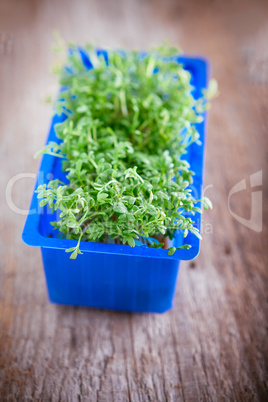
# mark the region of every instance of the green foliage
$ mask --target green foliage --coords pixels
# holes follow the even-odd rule
[[[173,238],[176,229],[183,229],[186,236],[189,231],[200,237],[199,233],[193,225],[192,219],[183,215],[184,210],[193,214],[199,210],[189,188],[193,174],[188,163],[181,158],[187,151],[187,147],[200,138],[194,124],[202,120],[202,113],[206,106],[206,96],[196,101],[191,94],[190,74],[179,65],[174,57],[174,49],[163,46],[142,57],[135,51],[125,53],[116,51],[109,51],[109,67],[106,64],[102,54],[98,56],[92,46],[86,46],[94,69],[88,70],[84,67],[76,47],[72,45],[65,64],[68,68],[56,69],[60,74],[59,82],[63,88],[58,97],[55,106],[57,113],[65,112],[69,118],[62,123],[56,125],[56,133],[61,142],[48,144],[38,155],[45,153],[62,158],[62,165],[69,181],[68,185],[54,179],[47,184],[39,186],[37,190],[42,206],[47,204],[51,209],[60,211],[60,218],[52,224],[69,239],[78,240],[77,246],[65,251],[72,252],[71,258],[76,258],[81,240],[121,243],[132,246],[143,244],[153,247],[163,247],[155,238],[162,235]],[[204,199],[205,208],[211,207],[210,200]],[[177,248],[171,247],[168,254],[172,255]],[[186,245],[182,248],[190,248]]]

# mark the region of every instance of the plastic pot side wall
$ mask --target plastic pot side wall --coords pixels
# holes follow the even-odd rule
[[[173,256],[168,256],[167,250],[144,247],[131,248],[130,246],[99,243],[81,242],[80,248],[83,254],[78,256],[76,260],[71,260],[65,250],[75,245],[76,241],[57,238],[49,222],[55,220],[55,216],[45,207],[41,208],[35,192],[34,191],[31,205],[22,236],[25,243],[29,245],[41,247],[43,261],[49,298],[51,302],[60,304],[84,306],[135,312],[163,312],[171,308],[175,290],[180,260],[190,260],[196,257],[199,252],[200,240],[191,233],[184,239],[182,231],[178,231],[173,242],[174,246],[189,244],[193,246],[188,250],[177,250]],[[186,157],[195,173],[192,189],[196,198],[200,199],[202,194],[206,115],[203,122],[197,125],[202,145],[191,144]],[[199,58],[179,57],[178,61],[192,74],[192,84],[195,88],[193,94],[197,98],[202,95],[202,89],[207,86],[208,66],[206,61]],[[52,178],[66,179],[62,172],[60,159],[44,154],[40,167],[36,185],[34,190],[41,184],[46,183]],[[47,141],[58,141],[54,128],[54,124],[63,120],[65,116],[54,116]],[[198,213],[192,218],[195,222],[195,226],[200,229],[201,217]],[[90,68],[89,61],[86,54],[81,50],[82,58],[85,65]]]

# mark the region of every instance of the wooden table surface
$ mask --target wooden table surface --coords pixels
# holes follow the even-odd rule
[[[268,3],[264,1],[233,1],[115,0],[84,1],[0,0],[0,89],[1,183],[0,304],[0,400],[6,401],[197,401],[268,401],[268,311],[267,288],[268,284],[267,237],[267,173],[268,91]],[[189,54],[200,54],[210,58],[213,76],[219,81],[220,95],[213,103],[209,116],[205,172],[206,194],[214,202],[214,209],[203,216],[203,240],[200,256],[193,262],[181,262],[174,309],[164,314],[131,314],[52,305],[47,300],[40,250],[23,245],[21,238],[25,217],[23,210],[28,209],[38,163],[32,156],[43,145],[50,122],[51,108],[42,101],[57,85],[48,70],[53,58],[50,48],[53,29],[58,29],[64,38],[82,44],[90,40],[101,46],[121,46],[144,49],[168,39]],[[228,196],[233,186],[245,179],[247,189],[233,193],[228,209]],[[257,188],[250,189],[250,176],[256,172]],[[260,196],[257,205],[252,194],[253,189]],[[262,212],[262,227],[255,219]],[[245,219],[239,223],[234,213]]]

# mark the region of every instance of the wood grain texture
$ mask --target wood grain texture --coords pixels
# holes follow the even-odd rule
[[[41,1],[0,0],[0,133],[1,139],[0,162],[1,210],[0,277],[0,401],[7,401],[237,401],[268,401],[268,317],[267,198],[268,65],[267,43],[268,39],[267,1],[189,1],[161,0]],[[210,59],[214,78],[218,80],[221,94],[210,110],[205,170],[208,195],[214,203],[214,211],[204,214],[202,250],[197,260],[181,264],[174,309],[165,314],[130,314],[52,305],[47,300],[40,251],[22,244],[21,237],[25,217],[12,211],[6,202],[5,192],[8,181],[18,173],[36,173],[39,163],[31,157],[43,145],[49,124],[51,109],[41,101],[56,83],[47,71],[53,57],[50,51],[53,29],[58,29],[65,39],[79,42],[94,41],[101,46],[121,46],[146,49],[168,37],[172,43],[179,45],[189,54],[202,54]],[[263,174],[263,228],[259,234],[236,221],[228,210],[228,194],[232,187],[244,178],[249,188],[249,176],[261,170]],[[22,209],[28,209],[34,180],[26,179],[15,183],[12,195],[15,204]],[[249,189],[232,196],[231,208],[239,215],[250,219],[251,194]]]

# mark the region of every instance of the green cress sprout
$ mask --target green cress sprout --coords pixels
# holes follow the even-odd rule
[[[175,61],[179,51],[164,45],[142,56],[138,51],[109,51],[109,65],[106,64],[103,54],[98,54],[91,45],[85,47],[94,68],[89,70],[83,64],[78,48],[74,45],[69,45],[69,53],[57,70],[62,88],[55,103],[55,109],[58,114],[64,112],[68,117],[64,122],[57,124],[55,128],[59,143],[51,142],[36,155],[47,154],[62,158],[62,170],[67,173],[68,185],[56,179],[38,187],[37,191],[41,206],[47,205],[54,211],[59,211],[59,219],[51,224],[68,239],[77,240],[77,245],[65,251],[72,253],[70,258],[75,259],[81,252],[79,248],[80,241],[100,242],[118,244],[126,244],[132,247],[145,244],[150,247],[163,247],[163,242],[158,242],[168,237],[172,239],[177,229],[182,229],[186,237],[189,231],[201,238],[199,231],[194,226],[189,213],[201,212],[196,203],[202,201],[204,209],[213,207],[207,198],[195,200],[188,185],[193,182],[193,173],[188,162],[181,158],[191,144],[200,140],[195,124],[202,121],[204,111],[208,106],[208,100],[217,90],[215,81],[198,101],[192,97],[191,74]],[[171,255],[176,251],[176,247],[170,247],[167,254]],[[188,244],[182,248],[190,248]]]

